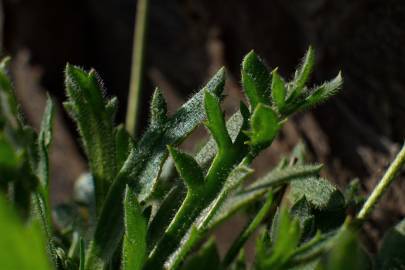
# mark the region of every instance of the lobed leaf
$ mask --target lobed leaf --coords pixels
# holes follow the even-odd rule
[[[223,149],[232,145],[232,142],[227,130],[225,122],[223,113],[221,110],[220,103],[218,98],[206,91],[204,100],[205,104],[205,109],[207,116],[208,120],[206,123],[206,125],[209,129],[213,137],[217,144],[220,152]]]
[[[90,246],[86,260],[86,269],[90,270],[97,269],[102,269],[109,262],[119,243],[122,236],[123,229],[123,225],[120,221],[123,217],[121,198],[126,185],[128,184],[134,191],[137,195],[138,201],[142,202],[148,200],[154,191],[160,172],[162,166],[167,156],[167,145],[175,146],[182,142],[186,136],[190,134],[206,117],[203,106],[204,94],[207,91],[219,96],[223,91],[225,76],[222,68],[208,83],[203,89],[195,95],[186,103],[169,119],[163,127],[155,128],[151,126],[145,133],[131,152],[126,162],[114,181],[104,203],[95,232],[94,240]]]

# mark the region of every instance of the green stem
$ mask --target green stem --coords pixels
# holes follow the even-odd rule
[[[367,219],[373,209],[389,186],[393,181],[398,173],[405,162],[405,145],[404,145],[390,166],[381,180],[371,194],[363,206],[361,210],[357,215],[357,219],[362,220]]]
[[[142,78],[144,70],[145,39],[146,34],[147,30],[147,24],[149,12],[149,0],[138,0],[137,6],[135,28],[133,46],[133,53],[132,64],[131,77],[128,101],[127,107],[126,124],[126,128],[129,133],[133,136],[135,135],[137,126],[137,121],[139,109],[139,103],[141,91],[142,82]]]

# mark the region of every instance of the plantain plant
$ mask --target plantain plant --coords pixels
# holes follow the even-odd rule
[[[339,90],[343,82],[340,73],[332,80],[310,89],[307,84],[315,62],[313,51],[310,47],[290,82],[284,80],[276,69],[270,72],[264,63],[253,51],[246,55],[242,64],[242,85],[249,105],[242,101],[237,111],[226,120],[220,105],[224,97],[225,69],[219,70],[206,85],[171,116],[167,114],[165,100],[160,89],[155,90],[151,104],[149,127],[140,138],[132,138],[121,125],[116,125],[114,120],[118,103],[116,98],[107,99],[102,81],[94,70],[88,72],[71,65],[66,66],[65,79],[67,100],[63,105],[77,125],[82,146],[87,157],[90,173],[77,181],[72,203],[52,208],[49,202],[49,163],[48,152],[52,139],[52,120],[55,109],[52,100],[48,98],[39,134],[27,126],[21,114],[6,68],[8,59],[0,64],[0,191],[0,269],[69,269],[90,270],[117,269],[132,270],[189,269],[404,269],[405,228],[403,221],[387,233],[379,252],[373,259],[358,238],[359,232],[371,211],[404,163],[405,149],[401,151],[380,183],[366,201],[358,193],[360,183],[353,181],[343,193],[334,185],[320,176],[322,165],[306,163],[305,158],[305,147],[299,143],[289,157],[281,158],[278,165],[261,178],[253,179],[252,162],[261,152],[269,147],[289,117],[297,112],[308,109],[327,100]],[[217,226],[243,210],[249,219],[222,257],[218,252],[213,232]],[[205,125],[211,137],[197,153],[187,153],[178,146],[201,124]],[[244,251],[245,242],[258,232],[254,259],[247,260]]]

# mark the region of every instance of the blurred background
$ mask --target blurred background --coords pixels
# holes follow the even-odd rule
[[[283,154],[288,153],[297,142],[302,141],[307,145],[312,159],[325,164],[324,175],[342,187],[355,177],[360,178],[365,195],[374,186],[405,138],[405,2],[400,0],[258,0],[254,1],[236,0],[215,1],[211,0],[150,0],[150,13],[146,40],[145,69],[143,82],[139,134],[147,123],[149,99],[155,85],[162,88],[172,111],[203,84],[223,64],[228,69],[227,98],[224,107],[228,114],[233,112],[242,96],[240,86],[240,64],[244,55],[253,48],[264,59],[270,68],[278,67],[281,74],[289,78],[310,44],[316,49],[317,61],[312,83],[318,84],[335,76],[341,69],[345,80],[343,91],[329,102],[309,112],[299,114],[288,122],[276,142],[255,164],[258,172],[271,168]],[[63,72],[66,62],[97,70],[104,80],[108,96],[118,96],[120,107],[117,122],[124,122],[131,68],[133,33],[137,0],[0,0],[0,43],[2,55],[12,55],[12,73],[17,93],[27,120],[36,127],[40,121],[47,91],[60,104],[52,153],[54,202],[68,201],[76,178],[86,169],[83,155],[76,139],[75,127],[60,107],[65,98],[63,83]],[[405,184],[403,176],[385,197],[368,226],[368,236],[372,242],[380,237],[380,231],[405,216]]]

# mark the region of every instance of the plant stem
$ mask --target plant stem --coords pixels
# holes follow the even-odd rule
[[[365,220],[370,214],[374,207],[378,202],[381,197],[389,186],[393,181],[398,173],[405,162],[405,143],[402,148],[393,161],[383,177],[371,194],[363,206],[361,210],[357,215],[357,219],[361,220]]]
[[[128,101],[127,107],[126,122],[126,128],[129,133],[133,136],[135,135],[137,126],[137,121],[139,109],[139,101],[141,96],[142,78],[144,71],[145,38],[147,30],[147,25],[149,10],[149,0],[138,0],[136,13],[136,17],[133,46],[132,66],[131,71],[131,77]]]

